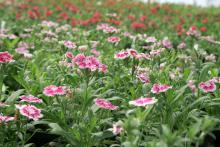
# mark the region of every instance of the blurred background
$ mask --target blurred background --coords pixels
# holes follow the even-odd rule
[[[211,6],[220,6],[220,0],[142,0],[140,1],[148,2],[152,2],[167,3],[177,3],[184,4],[195,5],[204,7]]]

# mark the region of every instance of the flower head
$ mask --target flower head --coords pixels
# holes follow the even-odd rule
[[[137,106],[144,106],[153,104],[157,102],[157,101],[153,96],[152,98],[150,97],[148,98],[139,98],[135,100],[131,101],[129,101],[129,104]]]
[[[36,103],[40,103],[44,102],[40,99],[32,95],[26,96],[24,95],[20,97],[21,101],[24,102]]]
[[[108,42],[113,43],[118,43],[120,40],[120,38],[115,36],[111,36],[113,37],[108,37],[107,40]]]
[[[37,120],[42,117],[44,116],[41,114],[41,110],[36,107],[32,105],[16,105],[16,108],[19,109],[20,114],[24,116],[25,116],[30,119]]]
[[[43,91],[43,93],[47,96],[54,97],[52,96],[59,95],[64,95],[66,91],[65,92],[65,87],[63,86],[59,86],[52,85],[45,87]]]
[[[14,117],[6,116],[4,116],[0,114],[0,123],[5,122],[13,121],[14,119]]]
[[[164,92],[172,88],[172,86],[159,84],[154,84],[151,90],[152,93],[159,93]]]
[[[13,61],[12,56],[11,54],[6,51],[7,52],[0,52],[0,63],[5,63],[12,62]]]
[[[96,98],[95,100],[95,104],[99,107],[101,108],[110,110],[114,110],[118,109],[118,106],[113,105],[112,103],[105,99],[100,98]]]
[[[210,81],[202,82],[199,84],[199,89],[200,89],[204,92],[208,93],[209,92],[214,92],[216,90],[216,86],[214,81],[212,80],[208,80]]]

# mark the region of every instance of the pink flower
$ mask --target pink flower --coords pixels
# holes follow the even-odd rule
[[[172,88],[172,86],[159,84],[154,84],[151,90],[152,93],[159,93],[164,92]]]
[[[95,49],[91,49],[93,50],[89,51],[97,57],[100,56],[100,52]]]
[[[13,61],[12,56],[11,54],[6,51],[7,52],[0,52],[0,63],[4,63],[11,62]]]
[[[127,51],[130,56],[132,57],[136,57],[138,54],[138,52],[134,49],[128,49]]]
[[[120,38],[115,36],[111,36],[113,37],[109,37],[108,36],[107,41],[113,43],[118,43],[120,40]]]
[[[183,42],[181,43],[176,47],[179,49],[184,49],[186,46],[187,45]]]
[[[213,77],[212,81],[214,81],[216,83],[220,83],[220,77]]]
[[[24,116],[25,116],[30,119],[37,120],[42,117],[44,116],[41,114],[41,110],[36,107],[32,105],[16,105],[16,108],[20,110],[18,111]]]
[[[135,58],[139,60],[143,59],[147,59],[150,60],[150,55],[148,54],[140,53],[136,55]]]
[[[205,92],[207,93],[208,92],[214,92],[216,90],[216,86],[213,80],[208,80],[210,81],[202,82],[199,84],[199,89],[200,89]]]
[[[113,134],[116,135],[120,134],[124,129],[123,130],[122,122],[119,121],[119,122],[113,124],[113,128],[107,129],[111,131],[112,131]]]
[[[99,67],[99,71],[105,73],[107,72],[107,66],[104,64],[100,64]]]
[[[74,55],[70,52],[66,52],[65,55],[67,58],[72,59],[74,58]]]
[[[118,106],[113,105],[112,103],[104,99],[100,98],[96,98],[95,100],[95,104],[101,108],[110,110],[114,110],[118,109]]]
[[[139,80],[146,84],[149,83],[150,83],[149,77],[144,73],[140,73],[142,74],[138,74],[137,77]]]
[[[130,54],[126,51],[120,51],[120,52],[115,54],[114,58],[119,59],[124,59],[128,57],[129,55]]]
[[[172,44],[172,42],[167,38],[166,38],[162,40],[162,44],[164,47],[169,49],[173,47]]]
[[[27,96],[23,95],[24,96],[20,96],[21,102],[25,102],[36,103],[41,103],[44,102],[40,99],[36,97],[35,97],[32,95]]]
[[[18,54],[24,54],[29,52],[27,48],[23,47],[20,47],[15,50]]]
[[[47,96],[51,96],[52,97],[56,95],[64,95],[66,93],[65,88],[64,86],[59,86],[51,85],[46,87],[45,87],[43,91],[43,93]]]
[[[68,41],[64,41],[64,46],[68,48],[72,49],[76,48],[76,44],[74,42]]]
[[[146,42],[151,43],[155,43],[157,41],[155,37],[148,37],[146,40]]]
[[[153,104],[157,102],[157,101],[153,96],[152,98],[150,97],[148,98],[139,98],[135,100],[131,101],[129,101],[129,104],[137,106],[144,106]]]
[[[14,117],[6,116],[4,116],[0,114],[0,123],[5,122],[13,121],[14,119]]]

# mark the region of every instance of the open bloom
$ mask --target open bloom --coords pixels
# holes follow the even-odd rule
[[[0,114],[0,123],[5,122],[13,121],[14,119],[14,117],[6,116],[4,116]]]
[[[216,86],[214,81],[212,80],[208,80],[210,81],[202,82],[199,84],[199,89],[200,89],[205,92],[207,93],[208,92],[214,92],[216,90]]]
[[[20,97],[21,101],[24,102],[37,103],[42,103],[42,100],[32,95],[26,96],[24,95]]]
[[[44,116],[41,114],[41,110],[36,107],[32,105],[16,105],[16,108],[19,109],[20,114],[24,116],[25,116],[30,119],[37,120],[42,117]]]
[[[5,63],[12,62],[13,61],[12,56],[11,54],[6,51],[7,52],[0,52],[0,63]]]
[[[172,88],[172,86],[159,84],[154,84],[151,90],[152,93],[159,93],[164,92]]]
[[[80,54],[76,55],[74,59],[71,61],[74,63],[81,69],[91,69],[89,70],[94,71],[99,70],[100,72],[104,72],[104,74],[107,70],[107,66],[98,61],[98,59],[93,56],[86,56],[83,54]]]
[[[113,43],[118,43],[120,40],[120,38],[115,36],[111,36],[113,37],[109,37],[108,36],[107,41]]]
[[[117,53],[116,53],[114,57],[114,58],[119,59],[124,59],[128,57],[129,55],[130,54],[126,51],[121,51]]]
[[[99,107],[101,108],[110,110],[114,110],[118,109],[118,106],[113,105],[112,103],[105,99],[100,98],[96,98],[95,100],[95,104]]]
[[[59,86],[51,85],[46,87],[45,87],[43,91],[43,93],[47,96],[52,96],[50,97],[57,95],[64,95],[66,93],[65,88],[64,86]]]
[[[129,101],[129,104],[137,106],[144,106],[153,104],[157,102],[157,101],[153,96],[152,98],[150,97],[146,98],[139,98],[135,100],[131,101]]]

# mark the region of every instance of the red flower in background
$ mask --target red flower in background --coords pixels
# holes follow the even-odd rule
[[[202,32],[206,32],[207,31],[206,27],[201,27],[200,30]]]
[[[142,29],[146,28],[145,24],[137,22],[133,22],[131,25],[132,28],[135,29]]]

